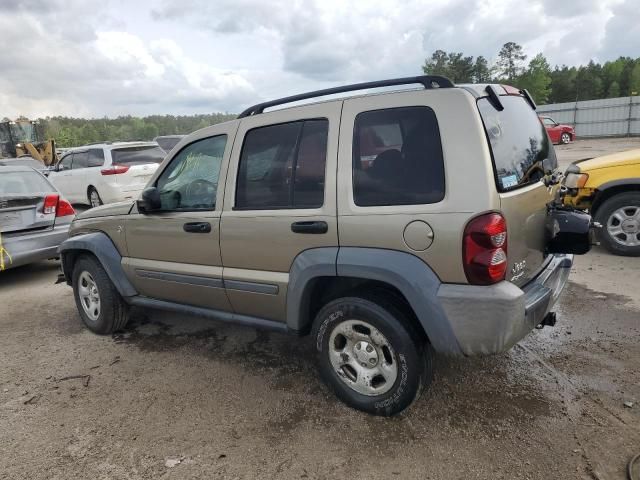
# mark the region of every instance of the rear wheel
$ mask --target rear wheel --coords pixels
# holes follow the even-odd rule
[[[313,333],[315,339],[320,373],[325,381],[341,400],[351,407],[376,415],[391,416],[404,410],[418,397],[422,388],[430,382],[432,373],[432,355],[430,347],[412,325],[410,319],[390,302],[378,301],[374,302],[360,297],[346,297],[332,301],[322,308],[315,319]]]
[[[103,205],[103,203],[99,194],[97,190],[93,187],[89,187],[88,192],[88,196],[89,204],[90,204],[92,208],[97,207]]]
[[[571,137],[569,133],[562,133],[560,140],[562,144],[566,144],[570,143],[571,139]]]
[[[99,334],[108,334],[123,329],[129,319],[129,308],[117,291],[101,264],[92,256],[82,256],[75,263],[72,276],[72,283],[76,304],[83,323],[92,331]]]
[[[625,192],[614,196],[608,199],[598,208],[595,216],[597,221],[603,225],[598,234],[604,246],[612,253],[627,256],[640,256],[640,192]]]

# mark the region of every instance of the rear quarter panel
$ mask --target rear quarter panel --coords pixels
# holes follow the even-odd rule
[[[485,211],[498,210],[500,205],[495,185],[491,158],[481,119],[473,96],[463,89],[450,89],[410,91],[386,95],[368,96],[345,100],[342,115],[338,161],[338,226],[340,246],[384,248],[408,252],[420,258],[432,268],[441,281],[452,283],[467,283],[462,261],[462,234],[470,218]],[[357,206],[354,201],[352,183],[352,142],[355,117],[361,112],[379,109],[424,105],[432,108],[436,116],[440,133],[444,160],[445,180],[445,195],[442,201],[432,204],[365,207]],[[433,241],[429,247],[421,251],[412,250],[405,241],[404,231],[408,224],[415,220],[422,220],[430,226],[433,232]]]

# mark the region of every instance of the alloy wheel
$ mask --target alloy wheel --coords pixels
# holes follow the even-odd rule
[[[363,395],[372,396],[384,394],[392,388],[398,375],[398,363],[393,348],[385,336],[377,329],[365,321],[357,320],[346,320],[337,325],[333,330],[329,340],[329,355],[331,364],[336,374],[345,384],[355,391]]]
[[[100,297],[96,282],[88,271],[83,271],[78,278],[78,292],[83,310],[90,320],[95,321],[97,320],[100,314]]]
[[[614,241],[622,245],[629,247],[633,247],[640,246],[640,206],[633,205],[619,208],[612,213],[607,221],[607,232]]]

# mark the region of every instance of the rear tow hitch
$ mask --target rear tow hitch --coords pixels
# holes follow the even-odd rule
[[[547,326],[551,327],[555,326],[557,320],[556,317],[556,313],[554,312],[549,312],[543,319],[541,323],[535,327],[537,328],[535,329],[541,329]]]

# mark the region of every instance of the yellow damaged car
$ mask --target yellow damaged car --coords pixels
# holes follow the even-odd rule
[[[564,188],[563,204],[589,211],[594,219],[603,226],[598,231],[599,240],[611,253],[628,256],[640,256],[640,149],[636,149],[581,161],[575,162],[567,168],[563,182]]]

